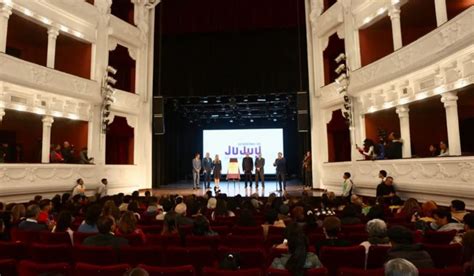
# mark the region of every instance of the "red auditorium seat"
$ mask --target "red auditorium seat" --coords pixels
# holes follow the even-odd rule
[[[305,271],[305,276],[324,276],[328,275],[328,271],[326,268],[322,267],[321,268],[309,269]],[[291,275],[287,270],[283,270],[270,268],[268,269],[267,270],[267,275],[286,276],[291,276]]]
[[[282,243],[284,239],[283,236],[277,235],[269,235],[265,241],[265,247],[267,248],[271,248],[275,245],[281,244]]]
[[[192,265],[179,266],[175,267],[166,267],[150,266],[141,264],[139,267],[145,270],[149,273],[150,276],[193,276],[196,274]]]
[[[238,248],[220,247],[218,250],[218,261],[223,260],[227,254],[232,253],[238,253],[239,257],[240,268],[257,268],[264,269],[267,265],[266,258],[266,254],[263,248]]]
[[[71,268],[68,263],[50,263],[46,264],[38,263],[31,261],[25,260],[21,261],[18,267],[19,275],[24,276],[37,276],[43,273],[50,273],[53,275],[55,273],[66,276],[68,275],[72,275]]]
[[[30,252],[32,260],[39,263],[55,263],[62,262],[71,263],[73,259],[72,256],[72,246],[69,244],[33,244],[30,248]]]
[[[86,238],[88,237],[97,235],[97,233],[87,233],[75,232],[74,231],[73,236],[74,245],[81,245]]]
[[[260,247],[264,248],[264,241],[262,236],[244,236],[232,235],[228,235],[221,241],[221,245],[228,247],[234,247],[238,248],[241,247],[251,248]]]
[[[192,233],[193,226],[191,225],[183,225],[179,227],[179,232],[182,234],[187,235],[191,235]]]
[[[215,255],[210,247],[169,247],[164,254],[164,266],[173,266],[192,265],[199,271],[202,267],[207,266],[212,266],[215,262]]]
[[[72,244],[70,236],[67,232],[61,232],[57,233],[47,232],[46,231],[40,233],[39,238],[40,243],[51,244]]]
[[[17,269],[16,260],[14,259],[0,259],[0,275],[17,275]]]
[[[317,243],[319,241],[326,239],[325,234],[323,233],[315,233],[308,235],[308,238],[311,245],[313,245]]]
[[[341,227],[342,233],[346,234],[358,232],[361,233],[359,232],[365,233],[366,231],[366,225],[364,224],[355,224],[351,225],[341,225]]]
[[[423,243],[428,244],[449,244],[453,239],[456,234],[456,230],[452,230],[452,231],[441,232],[431,231],[426,231],[423,237]]]
[[[225,236],[229,234],[230,232],[230,227],[227,225],[222,225],[218,226],[211,226],[211,229],[216,232],[221,236]]]
[[[264,274],[262,270],[257,268],[251,269],[242,269],[234,271],[228,270],[222,270],[215,268],[213,268],[207,267],[203,269],[203,275],[210,276],[263,276]]]
[[[383,266],[387,259],[387,254],[388,250],[392,247],[388,246],[370,246],[369,249],[367,257],[367,268],[370,269],[375,268],[379,268]]]
[[[219,245],[220,241],[220,237],[218,236],[196,236],[190,235],[186,237],[185,242],[186,246],[189,247],[205,246],[209,246],[213,249],[216,250]]]
[[[432,258],[434,263],[437,268],[443,268],[453,266],[457,266],[461,265],[462,259],[462,253],[463,247],[459,244],[452,244],[448,245],[440,244],[424,244],[425,250],[429,253]]]
[[[419,269],[419,276],[460,276],[465,275],[463,272],[463,268],[459,266],[460,267],[453,267],[438,269]]]
[[[11,240],[14,241],[19,241],[23,242],[28,245],[29,245],[35,242],[39,242],[39,238],[40,232],[32,231],[22,231],[15,227],[11,229]]]
[[[160,234],[162,232],[163,226],[159,225],[143,225],[138,227],[146,234]]]
[[[284,237],[285,227],[283,227],[269,226],[268,231],[268,236],[279,236]]]
[[[80,262],[98,265],[108,265],[117,264],[118,260],[117,251],[110,247],[88,246],[76,245],[73,250],[75,262]]]
[[[340,268],[338,272],[338,276],[384,276],[384,270],[383,268],[373,269],[368,269],[368,270],[357,268]]]
[[[356,245],[358,245],[363,242],[368,240],[368,233],[364,232],[353,232],[351,233],[346,233],[344,237],[347,240],[353,244]]]
[[[359,268],[364,268],[365,264],[365,249],[363,246],[341,247],[327,247],[323,246],[320,251],[319,257],[322,263],[329,271],[329,275],[337,275],[337,269],[342,267]]]
[[[12,258],[18,260],[25,259],[28,257],[27,246],[22,242],[0,242],[0,259],[5,259]]]
[[[144,242],[141,235],[136,233],[132,233],[134,234],[124,235],[117,235],[124,238],[128,240],[128,244],[131,246],[143,246],[144,244]]]
[[[261,239],[263,236],[263,227],[259,226],[250,226],[244,227],[240,226],[236,226],[232,228],[231,231],[233,235],[244,236],[259,236]]]
[[[158,266],[163,265],[163,250],[159,247],[122,247],[119,252],[119,263],[127,263],[132,266],[136,266],[139,264],[143,264],[147,265]]]
[[[100,266],[102,265],[95,265],[83,263],[78,262],[80,263],[76,263],[74,270],[75,271],[75,275],[80,276],[85,276],[83,275],[92,276],[109,276],[107,275],[113,276],[122,275],[126,272],[132,268],[127,264],[106,265]]]
[[[146,236],[147,244],[150,245],[155,246],[159,246],[165,248],[169,246],[181,246],[182,244],[181,237],[178,235],[169,235],[151,234],[147,234]]]

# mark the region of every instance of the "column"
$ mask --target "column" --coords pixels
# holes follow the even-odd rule
[[[57,37],[59,34],[58,28],[54,27],[50,27],[48,30],[48,39],[47,58],[47,67],[52,68],[56,67],[55,66],[55,61],[56,43]]]
[[[42,155],[41,162],[44,163],[49,163],[50,159],[49,157],[50,153],[51,135],[51,130],[52,124],[54,120],[52,116],[47,115],[42,118],[43,127],[42,134]]]
[[[400,122],[400,134],[402,141],[403,139],[402,156],[404,158],[410,158],[411,156],[411,138],[410,131],[409,114],[409,110],[408,105],[403,105],[401,106],[397,106],[396,111],[398,115]]]
[[[434,0],[435,4],[436,18],[437,22],[437,26],[439,26],[448,21],[447,11],[446,4],[446,0]]]
[[[0,4],[0,52],[6,52],[7,33],[8,27],[8,22],[9,18],[12,13],[12,7],[6,4]]]
[[[395,5],[390,8],[388,15],[389,14],[391,21],[392,31],[393,41],[394,51],[402,47],[402,37],[401,33],[400,14],[400,8],[396,5]]]
[[[4,108],[2,107],[0,107],[0,123],[3,119],[3,118],[5,115],[6,114]]]
[[[441,100],[444,105],[446,113],[446,117],[448,137],[448,146],[450,155],[461,155],[461,145],[459,127],[458,113],[457,104],[458,97],[456,92],[447,92],[442,95]]]

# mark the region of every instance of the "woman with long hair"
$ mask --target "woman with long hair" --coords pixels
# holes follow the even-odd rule
[[[377,155],[376,151],[375,144],[372,139],[365,139],[364,142],[363,148],[360,148],[360,147],[356,145],[356,149],[364,156],[366,160],[372,160],[376,159]]]
[[[12,209],[11,211],[12,225],[16,225],[20,223],[21,221],[25,219],[26,208],[25,208],[24,204],[15,204]]]
[[[406,221],[411,221],[412,217],[417,212],[420,216],[421,210],[421,208],[419,203],[416,199],[412,198],[408,198],[405,202],[401,208],[399,209],[395,215],[396,218],[402,218],[408,220]]]
[[[221,175],[222,165],[219,155],[216,154],[213,163],[213,172],[215,187],[215,192],[216,192],[220,191],[220,187],[219,189]]]
[[[53,228],[51,232],[56,233],[64,232],[68,233],[71,241],[71,244],[73,244],[73,232],[70,227],[72,223],[72,216],[70,212],[68,211],[62,211],[59,215],[57,219],[56,225]]]
[[[162,235],[169,235],[178,234],[177,217],[177,216],[176,212],[172,211],[169,212],[168,211],[164,217],[163,226],[163,228],[161,234]]]
[[[130,235],[135,234],[139,235],[142,239],[142,241],[145,241],[145,236],[142,230],[138,228],[137,227],[137,221],[138,221],[135,215],[132,211],[127,211],[122,214],[122,215],[117,225],[116,231],[115,231],[117,235]]]
[[[102,211],[102,216],[109,216],[115,219],[115,221],[118,221],[120,218],[120,211],[118,207],[116,206],[114,201],[112,200],[107,200],[104,204]]]

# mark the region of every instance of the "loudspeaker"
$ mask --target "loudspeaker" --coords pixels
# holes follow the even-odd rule
[[[309,113],[308,93],[306,92],[297,92],[297,114],[298,132],[308,132],[310,124]]]
[[[164,104],[163,97],[161,96],[154,96],[153,99],[153,131],[154,135],[162,135],[165,133],[164,114]]]

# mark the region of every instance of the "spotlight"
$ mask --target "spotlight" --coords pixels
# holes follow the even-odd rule
[[[340,64],[335,70],[336,73],[339,74],[345,70],[346,68],[345,64]]]
[[[344,106],[344,109],[349,110],[350,110],[351,106],[350,104],[346,103],[342,106]]]
[[[344,111],[342,114],[344,118],[349,119],[351,116],[349,112],[348,111]]]
[[[115,68],[111,66],[107,66],[106,72],[107,71],[109,73],[113,74],[114,76],[117,72],[117,68],[116,70]]]
[[[109,117],[110,113],[110,111],[106,110],[108,111],[104,111],[103,115],[105,118]]]
[[[253,123],[255,121],[252,119],[250,119],[250,122]]]
[[[338,78],[336,78],[335,82],[336,80],[336,83],[340,84],[345,80],[347,79],[347,75],[345,73],[341,74]]]
[[[344,53],[339,54],[335,59],[335,62],[338,63],[339,63],[344,60],[346,59],[346,57]]]
[[[110,76],[107,76],[106,78],[106,82],[111,84],[114,85],[116,84],[117,80]]]
[[[232,119],[228,121],[231,123],[233,123],[235,121]]]
[[[108,125],[110,121],[109,119],[105,119],[104,121],[103,119],[103,124],[106,125]]]
[[[345,95],[344,96],[344,101],[346,102],[350,102],[350,100],[349,96]]]
[[[275,122],[278,120],[275,118],[272,120]]]
[[[339,94],[345,93],[347,90],[347,86],[339,86],[341,87],[337,87],[336,90]]]

